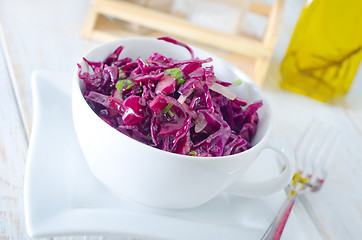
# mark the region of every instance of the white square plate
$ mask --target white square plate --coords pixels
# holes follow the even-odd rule
[[[71,101],[71,80],[69,76],[51,72],[37,71],[32,76],[34,105],[32,134],[30,142],[25,179],[25,208],[27,231],[31,237],[47,237],[77,235],[107,235],[148,239],[201,240],[199,239],[220,240],[260,239],[285,199],[285,195],[282,191],[268,197],[252,199],[223,194],[200,207],[186,210],[172,210],[156,209],[137,204],[126,199],[121,199],[114,195],[106,187],[96,180],[90,171],[79,147],[72,122]],[[293,213],[289,219],[288,226],[283,235],[283,239],[304,239],[304,233],[296,221],[296,217]],[[271,165],[264,168],[267,172],[254,173],[252,169],[246,176],[257,178],[270,175],[271,169],[278,170],[277,161],[259,161]],[[269,158],[273,156],[263,154]]]

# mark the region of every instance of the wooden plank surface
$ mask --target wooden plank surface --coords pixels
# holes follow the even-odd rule
[[[0,59],[0,195],[0,239],[28,239],[25,228],[23,206],[23,180],[26,161],[27,140],[31,133],[32,113],[32,97],[30,85],[31,72],[36,69],[44,69],[72,73],[76,63],[81,55],[99,42],[81,38],[81,33],[89,4],[89,0],[71,1],[53,1],[41,0],[35,1],[15,0],[13,1],[0,1],[0,22],[3,27],[2,48]],[[326,105],[292,93],[283,91],[277,86],[280,79],[279,65],[287,46],[301,7],[304,1],[286,0],[283,24],[279,40],[271,62],[264,88],[272,104],[274,115],[278,118],[273,129],[293,146],[312,116],[343,130],[343,137],[326,183],[321,192],[317,194],[306,196],[296,208],[296,212],[301,212],[301,223],[310,215],[326,238],[333,240],[345,239],[358,240],[362,234],[362,192],[360,187],[362,164],[362,132],[360,127],[362,120],[362,99],[360,95],[362,88],[362,74],[360,70],[351,90],[348,94],[344,105]],[[82,236],[73,239],[84,239]],[[100,239],[96,237],[88,239]]]
[[[0,49],[0,131],[0,239],[28,239],[27,235],[25,231],[25,224],[23,203],[24,169],[28,143],[24,133],[24,129],[18,109],[13,91],[12,85],[1,48]]]
[[[14,1],[0,1],[0,21],[4,30],[4,54],[9,56],[10,72],[11,81],[15,87],[15,91],[27,134],[27,136],[30,136],[32,118],[32,96],[30,82],[30,77],[33,70],[38,69],[46,69],[56,71],[72,72],[80,56],[97,43],[94,41],[81,39],[80,36],[89,2],[88,0],[81,0],[76,2],[76,4],[72,1],[49,1],[45,0],[33,1],[25,1],[18,0]],[[71,79],[66,79],[63,81],[71,81]]]

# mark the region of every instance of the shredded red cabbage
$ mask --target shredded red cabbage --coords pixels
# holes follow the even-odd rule
[[[85,87],[82,91],[84,97],[91,108],[107,123],[121,132],[145,144],[167,151],[185,155],[206,156],[222,156],[235,154],[246,150],[252,147],[250,143],[256,132],[259,119],[257,111],[262,105],[262,100],[248,105],[247,101],[239,98],[230,99],[214,89],[221,88],[228,88],[231,84],[215,78],[213,66],[204,68],[202,64],[211,62],[212,58],[204,59],[195,58],[192,49],[186,45],[168,37],[158,39],[185,47],[191,53],[191,59],[180,61],[164,56],[159,53],[154,53],[147,59],[140,58],[133,60],[129,57],[118,59],[124,47],[120,46],[102,62],[92,62],[84,59],[94,72],[83,72],[79,63],[79,78],[83,80]]]

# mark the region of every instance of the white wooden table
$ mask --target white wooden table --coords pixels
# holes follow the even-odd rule
[[[81,38],[80,34],[89,4],[88,0],[71,1],[69,0],[59,1],[40,0],[34,1],[16,0],[10,1],[0,0],[1,39],[0,58],[0,239],[29,239],[25,227],[23,202],[24,174],[29,138],[31,134],[32,114],[32,96],[29,77],[34,69],[44,69],[68,74],[70,78],[63,81],[70,81],[75,64],[85,51],[97,44],[97,42]],[[263,87],[271,101],[276,118],[274,130],[293,146],[311,119],[315,118],[342,130],[342,135],[328,179],[320,192],[301,198],[294,209],[301,223],[311,220],[314,226],[307,226],[311,231],[318,231],[323,238],[332,240],[343,239],[361,239],[362,233],[362,103],[362,68],[358,73],[350,91],[342,103],[335,105],[327,105],[305,97],[281,90],[277,84],[280,78],[278,69],[285,50],[287,46],[300,11],[303,1],[287,0],[280,38],[276,48],[267,79]],[[74,239],[87,239],[82,237],[74,237]]]

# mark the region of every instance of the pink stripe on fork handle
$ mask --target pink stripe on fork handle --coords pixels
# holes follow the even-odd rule
[[[277,228],[275,233],[272,239],[273,240],[278,240],[280,239],[282,234],[287,221],[293,206],[294,206],[295,200],[295,198],[291,197],[293,198],[289,204],[287,210],[283,216],[281,221]]]
[[[281,238],[284,228],[294,205],[297,194],[290,196],[286,199],[278,213],[264,235],[261,240],[278,240]]]

